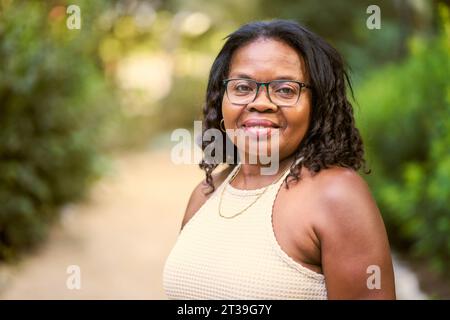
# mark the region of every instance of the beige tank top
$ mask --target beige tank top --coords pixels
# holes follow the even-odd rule
[[[272,225],[272,208],[279,189],[289,171],[288,169],[277,182],[270,185],[267,190],[263,188],[251,190],[236,189],[230,185],[229,181],[239,168],[238,164],[224,181],[182,229],[165,263],[163,274],[163,283],[165,292],[170,299],[327,299],[327,294],[324,276],[309,269],[296,262],[283,251],[276,240]],[[223,216],[231,216],[253,203],[247,210],[233,218],[220,217],[218,209],[221,195],[221,211]]]

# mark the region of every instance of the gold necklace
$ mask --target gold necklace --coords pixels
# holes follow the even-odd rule
[[[242,164],[240,164],[238,169],[224,186],[222,189],[219,200],[219,204],[218,208],[219,216],[226,219],[230,219],[234,218],[238,216],[247,210],[259,200],[262,196],[268,189],[271,186],[277,183],[290,167],[290,166],[284,171],[282,175],[273,182],[264,188],[264,190],[260,193],[258,195],[253,202],[252,202],[242,210],[230,216],[224,215],[221,211],[223,195],[227,184],[231,183],[235,177],[236,177],[240,170],[242,166]]]

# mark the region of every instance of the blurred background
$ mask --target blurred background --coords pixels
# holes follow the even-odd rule
[[[341,52],[350,68],[355,92],[354,105],[358,125],[364,138],[371,175],[365,175],[384,217],[394,254],[398,297],[404,299],[450,299],[450,20],[449,1],[405,0],[374,1],[358,0],[333,1],[241,0],[204,1],[197,0],[43,1],[0,0],[0,299],[165,299],[162,287],[162,270],[164,261],[175,241],[190,192],[204,175],[195,165],[175,165],[170,159],[170,133],[177,128],[193,129],[193,120],[200,120],[209,69],[226,36],[245,22],[275,18],[294,19],[325,38]],[[380,7],[381,28],[370,30],[366,25],[368,6],[374,4]],[[70,266],[80,267],[81,289],[69,288]],[[76,13],[68,9],[71,4],[79,8],[80,25],[73,29]]]

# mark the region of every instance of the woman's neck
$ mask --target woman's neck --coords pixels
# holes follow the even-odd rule
[[[262,174],[264,166],[260,164],[256,164],[242,163],[238,173],[231,183],[232,186],[241,189],[257,189],[268,185],[272,183],[283,173],[289,168],[292,163],[294,157],[293,155],[279,161],[277,171],[275,166],[272,164],[267,165],[267,167],[271,165],[275,168],[271,174]]]

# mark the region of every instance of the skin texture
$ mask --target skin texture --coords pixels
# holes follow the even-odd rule
[[[354,170],[335,166],[322,170],[313,176],[307,168],[302,167],[299,182],[289,183],[289,189],[281,187],[275,202],[273,212],[273,227],[276,238],[282,249],[297,262],[314,271],[325,275],[327,290],[329,299],[395,299],[394,277],[388,240],[381,215],[366,183]],[[276,175],[261,175],[259,165],[243,164],[239,173],[231,183],[237,189],[254,189],[263,187],[273,182],[291,163],[293,153],[307,132],[311,107],[311,92],[303,89],[298,104],[292,107],[278,107],[271,103],[264,91],[260,92],[255,101],[245,106],[232,105],[224,95],[222,108],[225,129],[237,129],[248,117],[268,119],[280,125],[280,169]],[[281,78],[289,78],[308,83],[308,76],[303,59],[295,50],[285,43],[272,39],[260,39],[238,49],[233,55],[229,78],[240,77],[252,78],[258,81],[268,81]],[[194,190],[188,204],[182,224],[182,228],[211,195],[204,195],[207,184],[203,181]],[[381,273],[381,288],[370,290],[367,285],[367,279],[373,274],[367,272],[367,268],[372,265],[379,266]],[[215,187],[219,186],[230,172],[231,167],[213,176]]]

